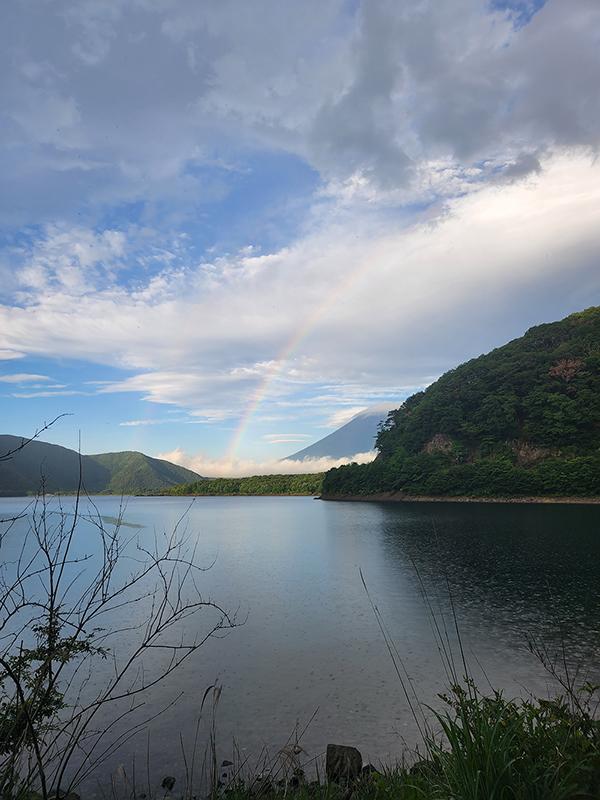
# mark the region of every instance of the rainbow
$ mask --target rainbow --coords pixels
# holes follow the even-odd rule
[[[316,328],[318,324],[338,302],[342,295],[347,293],[369,268],[369,262],[359,264],[341,284],[320,304],[300,327],[296,330],[277,355],[272,366],[263,378],[254,392],[243,414],[233,435],[226,453],[226,458],[230,460],[234,459],[242,439],[252,418],[267,395],[271,385],[280,373],[284,366],[301,342]]]

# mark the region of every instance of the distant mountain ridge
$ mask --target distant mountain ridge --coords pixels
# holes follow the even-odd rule
[[[368,452],[375,449],[375,442],[379,424],[385,420],[390,408],[380,406],[368,408],[354,416],[351,420],[338,429],[309,446],[289,456],[284,460],[291,460],[298,461],[309,458],[350,458],[356,454]]]
[[[133,451],[118,452],[81,456],[81,464],[83,487],[88,493],[137,494],[156,492],[181,483],[200,480],[201,476],[180,466]],[[31,442],[8,460],[0,463],[0,496],[19,496],[37,493],[43,480],[46,492],[74,492],[78,487],[80,457],[76,451],[61,446],[35,440]],[[0,455],[18,447],[23,438],[11,435],[0,435]]]

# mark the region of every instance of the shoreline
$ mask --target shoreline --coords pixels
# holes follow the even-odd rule
[[[314,493],[296,493],[276,494],[272,493],[258,494],[240,493],[222,494],[211,494],[207,493],[195,494],[172,494],[162,493],[140,494],[100,493],[91,493],[88,495],[79,495],[83,500],[86,496],[93,497],[135,497],[139,498],[162,497],[178,497],[189,498],[212,497],[311,497],[315,499],[321,499],[319,495]],[[37,495],[0,495],[0,499],[8,500],[11,499],[28,499],[35,500]],[[46,497],[77,497],[76,492],[57,493],[47,493]]]
[[[371,495],[322,495],[318,498],[325,501],[364,502],[396,502],[419,503],[477,503],[500,504],[555,504],[596,505],[600,504],[600,497],[566,497],[544,496],[518,497],[490,497],[408,495],[401,492],[385,492]]]
[[[201,493],[197,494],[164,494],[142,495],[137,496],[171,497],[183,497],[188,498],[213,497],[311,497],[315,499],[321,499],[320,496],[314,493],[240,493]]]
[[[127,495],[107,493],[89,495],[96,497],[140,497],[144,498],[157,497],[183,498],[220,497],[304,497],[333,502],[366,502],[451,503],[522,504],[556,504],[579,505],[600,505],[600,497],[572,497],[544,496],[506,497],[411,495],[400,492],[385,492],[369,495],[333,495],[309,493],[266,493],[262,494],[238,493],[167,494],[160,493]],[[8,495],[0,497],[0,499],[35,499],[35,495]],[[47,496],[68,497],[77,497],[76,493],[58,493]]]

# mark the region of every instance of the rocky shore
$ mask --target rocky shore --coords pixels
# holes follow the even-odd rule
[[[507,504],[579,504],[583,505],[600,504],[600,497],[565,497],[543,496],[521,497],[481,497],[459,496],[439,496],[411,495],[401,492],[384,492],[370,495],[341,495],[321,494],[318,499],[329,501],[373,502],[448,503],[484,503]]]

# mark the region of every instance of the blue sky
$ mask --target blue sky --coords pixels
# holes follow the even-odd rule
[[[131,449],[162,454],[212,475],[274,469],[278,459],[325,435],[367,406],[391,407],[456,364],[521,334],[530,326],[600,302],[598,218],[600,109],[597,99],[599,6],[595,0],[493,0],[275,2],[164,0],[58,0],[52,3],[15,1],[0,10],[2,75],[0,117],[0,400],[4,432],[27,435],[58,413],[70,413],[45,435],[51,441],[75,447],[81,431],[83,452]]]

